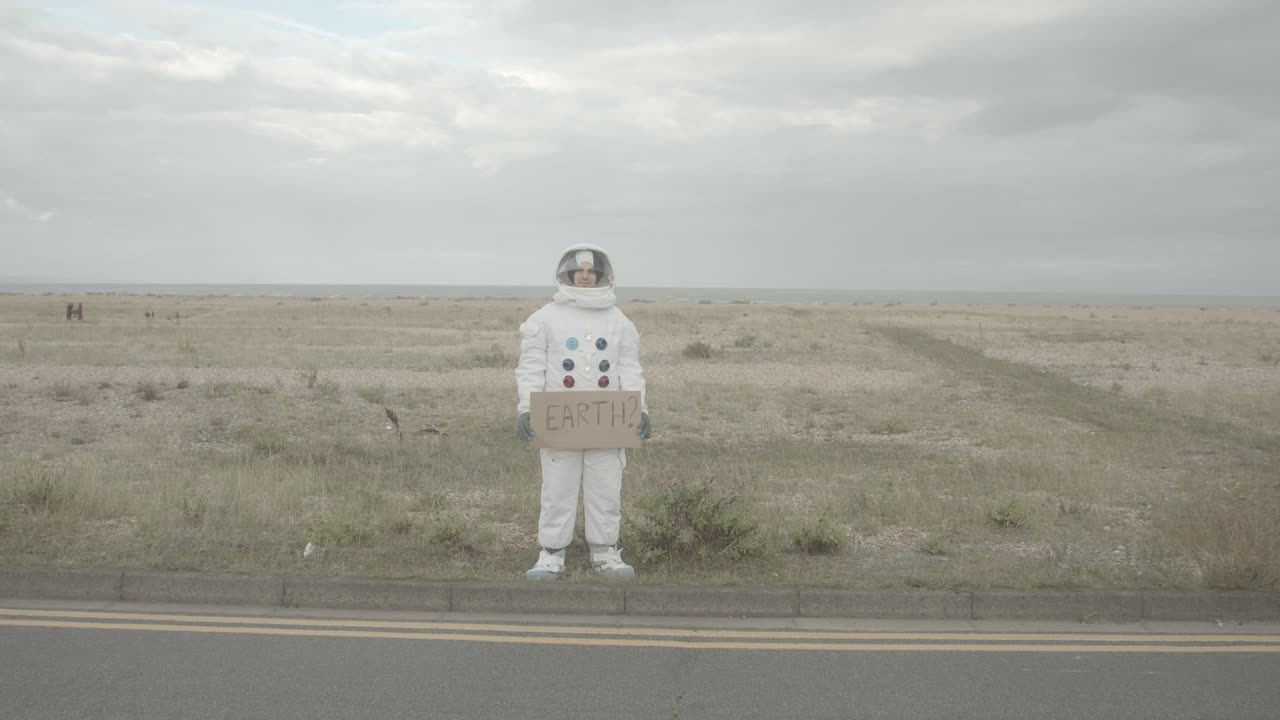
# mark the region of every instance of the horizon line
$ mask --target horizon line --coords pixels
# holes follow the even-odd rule
[[[1280,295],[1246,294],[1222,292],[1181,291],[1087,290],[1001,289],[923,288],[860,288],[708,285],[698,286],[628,285],[617,288],[624,293],[642,290],[689,291],[707,290],[718,291],[758,291],[831,293],[876,293],[1034,295],[1107,295],[1145,297],[1206,297],[1280,299]],[[373,287],[472,288],[516,288],[521,289],[544,288],[544,284],[510,284],[506,283],[486,284],[379,282],[371,283],[347,282],[262,282],[156,281],[50,280],[13,279],[0,276],[0,286],[101,286],[248,287]],[[547,282],[546,288],[553,287]]]

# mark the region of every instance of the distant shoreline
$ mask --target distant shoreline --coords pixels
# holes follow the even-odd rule
[[[1280,310],[1280,296],[1253,296],[985,291],[865,290],[821,289],[619,287],[618,298],[625,302],[645,301],[679,303],[841,304],[980,305],[1113,306],[1167,308],[1214,308]],[[504,298],[509,299],[548,299],[553,291],[546,286],[382,285],[295,284],[21,283],[0,281],[0,295],[74,295],[282,297],[460,299]]]

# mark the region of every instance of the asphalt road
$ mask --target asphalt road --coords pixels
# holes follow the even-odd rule
[[[0,718],[257,718],[321,720],[332,718],[1057,718],[1277,718],[1280,706],[1280,626],[1243,628],[1118,626],[1107,628],[1048,626],[975,627],[973,623],[878,623],[810,623],[802,628],[770,622],[699,621],[584,618],[495,619],[407,614],[206,609],[23,603],[0,605]]]

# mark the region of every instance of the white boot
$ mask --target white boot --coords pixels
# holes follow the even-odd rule
[[[635,577],[635,572],[633,567],[627,564],[621,559],[620,550],[615,546],[604,546],[592,545],[590,556],[592,568],[600,575],[611,578],[620,579],[629,579]]]
[[[525,573],[528,580],[541,581],[557,580],[562,576],[565,566],[565,548],[551,553],[545,549],[541,550],[537,561],[532,568]]]

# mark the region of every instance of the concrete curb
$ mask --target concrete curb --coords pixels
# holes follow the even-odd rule
[[[625,613],[625,600],[623,588],[598,585],[579,585],[564,583],[475,583],[467,582],[453,585],[451,610],[456,612],[491,613],[618,615]]]
[[[1134,622],[1146,619],[1167,619],[1163,618],[1143,618],[1144,592],[1139,590],[1052,590],[1030,591],[1006,590],[984,590],[972,592],[973,605],[972,620],[1078,620],[1082,622]]]
[[[812,588],[800,590],[798,615],[802,617],[827,618],[912,619],[966,620],[973,619],[973,598],[971,592],[900,589],[868,590]]]
[[[265,606],[275,606],[284,604],[284,577],[136,570],[126,570],[124,576],[120,600],[134,602],[226,604]]]
[[[84,600],[121,600],[124,575],[124,570],[98,569],[61,569],[41,567],[0,567],[0,596],[47,599]]]
[[[421,581],[395,581],[342,577],[285,577],[283,605],[294,607],[306,607],[373,610],[447,611],[451,609],[452,589],[449,583]]]
[[[799,615],[799,596],[796,588],[756,587],[675,586],[650,586],[636,585],[625,588],[626,614],[633,615],[751,617],[794,617]]]
[[[1250,591],[1085,589],[1077,590],[955,590],[806,588],[759,586],[705,586],[499,582],[451,582],[330,577],[247,575],[119,569],[70,569],[0,566],[0,598],[122,601],[478,613],[733,617],[782,617],[925,620],[1062,620],[1084,622],[1189,621],[1280,622],[1280,592]]]

